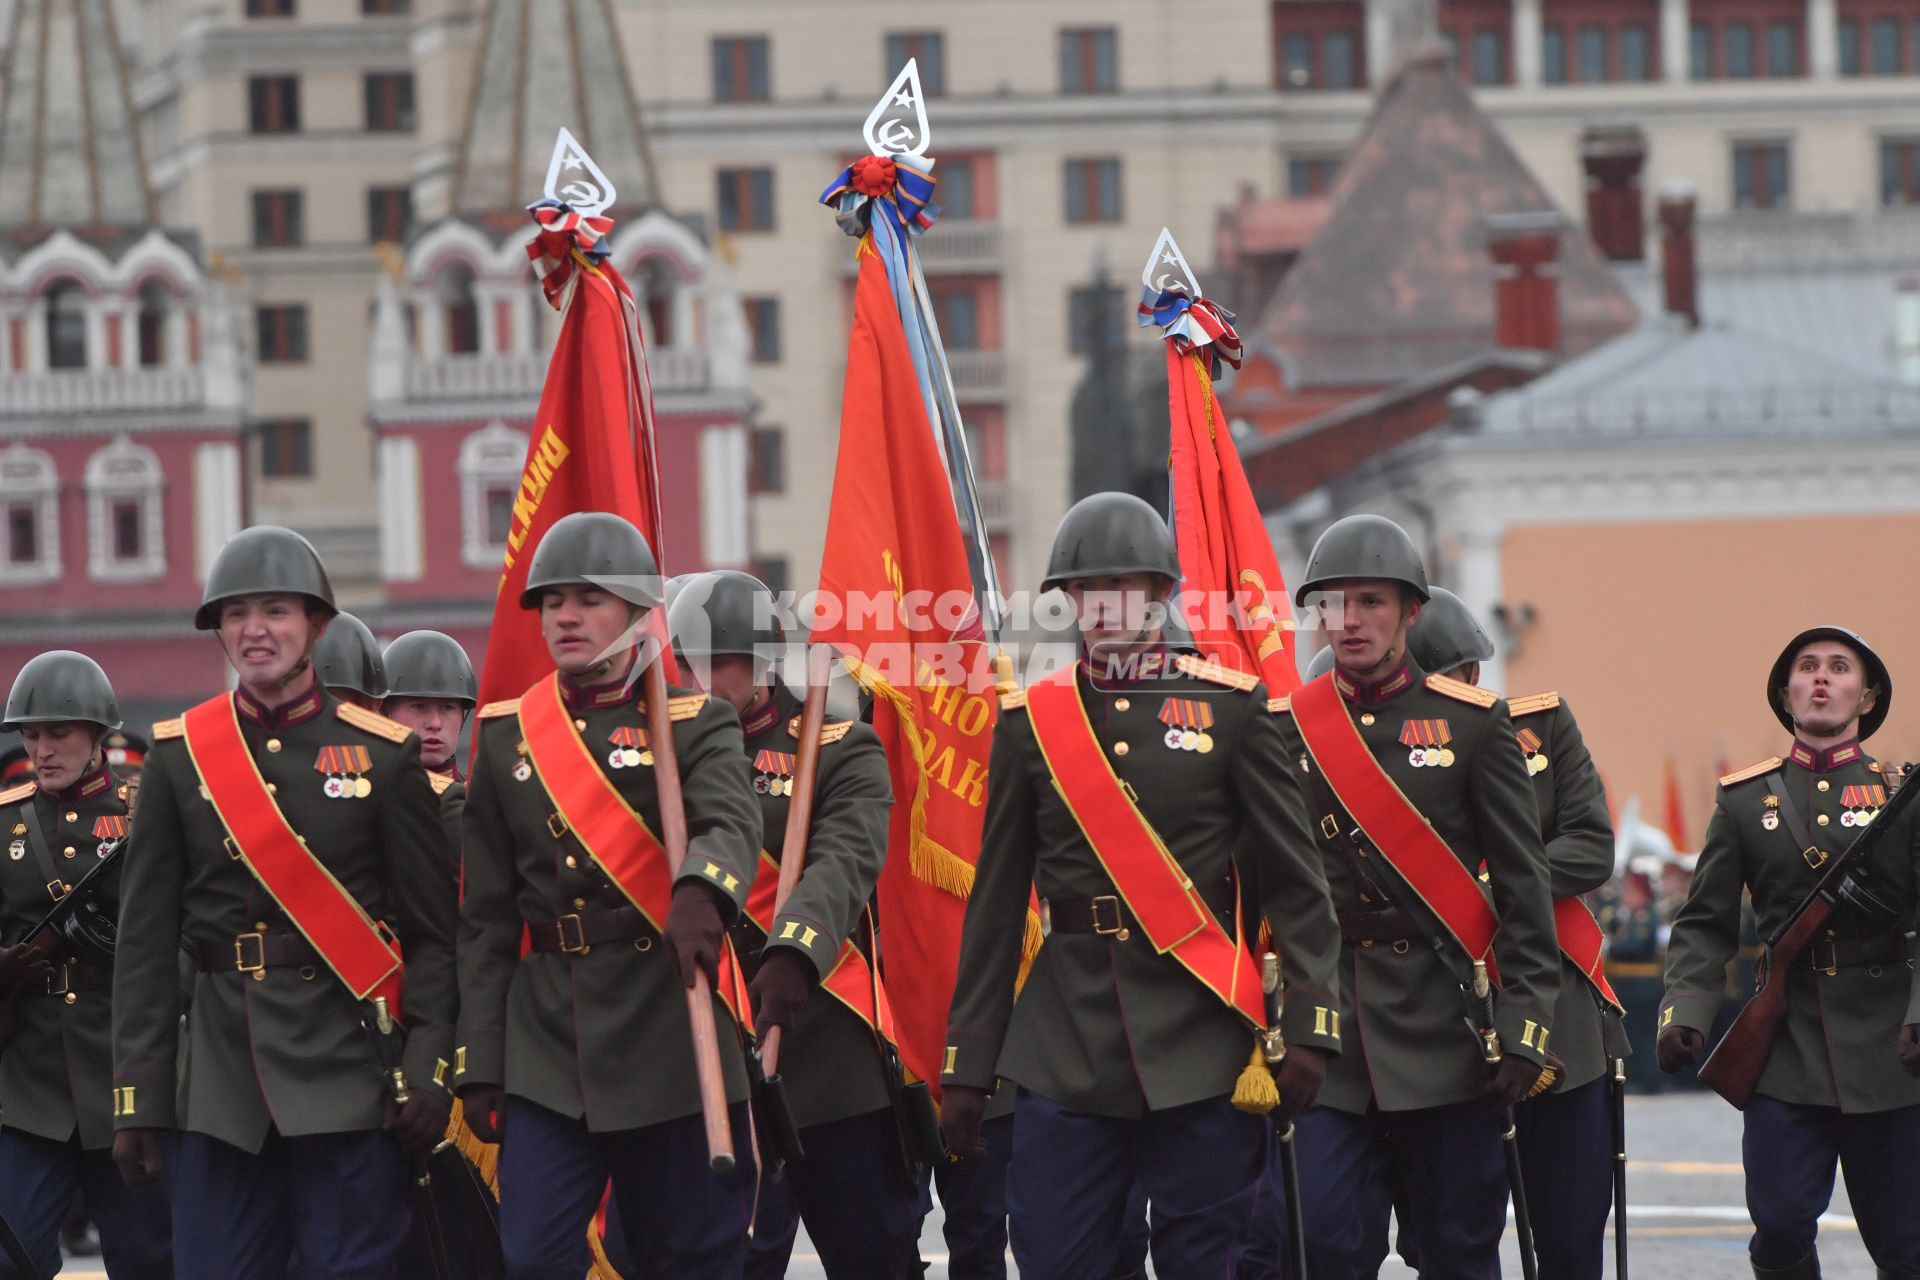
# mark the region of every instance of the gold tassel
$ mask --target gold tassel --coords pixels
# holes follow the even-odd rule
[[[497,1200],[499,1196],[497,1173],[500,1146],[482,1141],[466,1126],[463,1109],[457,1101],[452,1108],[445,1136],[454,1142],[457,1150],[477,1169]]]
[[[586,1280],[621,1280],[620,1276],[609,1260],[605,1250],[598,1219],[589,1223],[587,1232],[592,1258],[592,1264]]]
[[[1235,1108],[1249,1114],[1266,1116],[1280,1104],[1281,1098],[1262,1044],[1256,1040],[1249,1062],[1239,1075],[1231,1101]]]

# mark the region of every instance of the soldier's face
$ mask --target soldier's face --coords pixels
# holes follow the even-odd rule
[[[99,729],[82,721],[24,725],[21,730],[23,742],[35,766],[36,778],[43,788],[57,791],[66,789],[84,776],[93,757]]]
[[[452,759],[465,718],[465,709],[462,703],[449,699],[403,697],[388,700],[384,706],[384,714],[415,731],[421,742],[421,757],[424,767],[435,770],[444,769]]]
[[[305,599],[297,595],[261,594],[233,598],[225,602],[220,610],[218,634],[227,657],[243,685],[257,689],[277,688],[307,654],[325,626],[309,616]]]
[[[761,687],[754,658],[740,655],[717,655],[710,658],[686,662],[682,667],[695,684],[711,695],[733,706],[736,712],[744,715]]]
[[[1165,577],[1147,572],[1069,580],[1062,588],[1073,605],[1082,642],[1089,652],[1157,641],[1163,622],[1162,602],[1171,585]]]
[[[1388,580],[1358,579],[1332,583],[1321,604],[1322,620],[1334,650],[1337,668],[1353,676],[1369,677],[1405,652],[1405,634],[1420,609],[1417,601],[1407,597],[1401,584]]]
[[[540,606],[541,632],[552,660],[563,675],[576,678],[615,673],[616,668],[624,669],[624,659],[634,645],[636,631],[646,613],[611,592],[589,584],[570,584],[546,590]]]
[[[1865,668],[1853,648],[1838,641],[1823,640],[1811,642],[1798,651],[1790,667],[1785,693],[1788,714],[1800,729],[1817,736],[1852,736],[1862,713],[1871,708],[1874,695],[1865,685]]]

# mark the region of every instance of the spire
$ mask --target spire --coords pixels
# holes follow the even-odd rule
[[[141,227],[157,222],[157,210],[129,86],[129,69],[111,0],[13,0],[4,28],[5,49],[0,55],[0,227]]]
[[[471,216],[519,211],[542,191],[554,137],[567,127],[611,179],[626,208],[647,208],[659,203],[658,184],[610,0],[489,0],[450,193],[453,214]]]

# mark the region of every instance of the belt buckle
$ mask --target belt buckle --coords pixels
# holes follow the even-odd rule
[[[1837,947],[1834,939],[1830,938],[1816,939],[1809,949],[1809,956],[1813,969],[1834,977],[1838,972]],[[1818,949],[1824,945],[1827,949],[1827,958],[1823,964]]]
[[[1333,814],[1326,814],[1321,818],[1320,825],[1324,838],[1330,841],[1337,839],[1339,834],[1339,824]]]
[[[583,919],[577,914],[568,914],[555,921],[560,952],[567,954],[583,954],[588,950],[584,935]],[[569,941],[569,925],[571,929],[573,940]]]
[[[1811,869],[1819,870],[1829,858],[1827,852],[1814,845],[1809,845],[1803,852],[1803,858]]]
[[[264,971],[266,964],[264,953],[264,933],[255,931],[241,934],[235,938],[234,946],[237,971],[243,973],[255,973]],[[254,958],[250,963],[248,956],[248,943],[252,943]]]
[[[563,838],[569,829],[569,825],[565,817],[560,813],[556,811],[547,816],[546,824],[552,838],[557,841]]]
[[[72,964],[60,964],[54,966],[46,981],[46,996],[60,996],[68,994],[72,991]]]
[[[1116,936],[1123,940],[1127,935],[1121,902],[1117,895],[1098,895],[1089,903],[1094,934],[1102,936]],[[1111,925],[1103,924],[1102,917],[1103,904],[1112,911],[1112,921]]]

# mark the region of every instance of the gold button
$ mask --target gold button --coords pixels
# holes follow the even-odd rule
[[[1816,784],[1818,791],[1825,792],[1830,790],[1830,782],[1825,779],[1819,779]]]
[[[66,822],[73,823],[78,821],[78,814],[74,811],[67,811],[64,816]]]
[[[70,859],[76,857],[76,851],[74,846],[69,845],[64,847],[63,854],[65,857]]]
[[[1363,713],[1360,718],[1360,721],[1363,726],[1372,726],[1375,722],[1375,716],[1371,713]]]
[[[648,937],[643,937],[636,940],[634,944],[636,951],[641,953],[645,953],[651,950],[653,945],[652,939]]]
[[[580,731],[584,731],[586,727],[586,721],[583,719],[574,719],[574,727]]]
[[[64,997],[67,1004],[72,1005],[77,1003],[77,994],[71,992],[67,992]]]
[[[277,784],[269,782],[267,785],[267,789],[270,796],[277,795]]]
[[[298,970],[300,978],[304,981],[310,982],[315,980],[317,976],[317,968],[313,966],[303,966]]]
[[[277,738],[269,738],[266,743],[266,749],[271,753],[278,753],[282,748],[281,740]]]
[[[1360,903],[1371,903],[1371,898],[1369,894],[1363,892],[1358,895]]]
[[[1114,705],[1116,711],[1123,712],[1130,710],[1131,703],[1129,698],[1122,697],[1116,699]]]
[[[577,868],[577,858],[572,855],[568,855],[565,859],[565,864],[569,869]]]
[[[585,908],[586,904],[584,898],[575,898],[573,901],[573,907],[577,910]]]
[[[1830,821],[1829,815],[1823,813],[1818,815],[1816,820],[1817,824],[1823,827],[1829,825]]]
[[[262,921],[257,921],[253,929],[257,932],[263,932],[267,930],[268,926],[266,922]]]
[[[1116,756],[1124,756],[1128,754],[1130,747],[1128,743],[1124,741],[1120,741],[1115,744],[1113,749]]]

